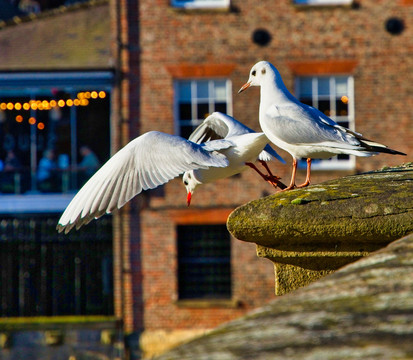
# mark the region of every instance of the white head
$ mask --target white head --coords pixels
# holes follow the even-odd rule
[[[266,61],[260,61],[251,68],[249,78],[247,82],[240,88],[239,93],[245,90],[251,86],[262,86],[264,83],[269,84],[273,84],[280,89],[284,91],[284,89],[287,90],[283,82],[280,74],[276,68],[270,63]]]
[[[191,171],[184,172],[182,180],[184,184],[187,191],[187,205],[190,206],[192,195],[193,194],[195,189],[201,183],[195,178],[194,173],[192,169]]]

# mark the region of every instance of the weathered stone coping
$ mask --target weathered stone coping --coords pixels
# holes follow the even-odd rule
[[[341,267],[385,246],[391,242],[413,231],[413,164],[409,163],[393,168],[386,168],[376,171],[342,178],[311,186],[307,188],[278,193],[264,198],[252,201],[234,210],[228,218],[227,227],[233,236],[240,240],[257,243],[257,255],[274,261],[276,280],[276,293],[280,295],[307,284]]]
[[[344,268],[329,276],[304,288],[279,298],[239,319],[223,325],[204,336],[164,354],[157,360],[222,360],[232,360],[249,359],[260,360],[335,359],[412,359],[413,350],[413,234],[390,244],[385,248]]]

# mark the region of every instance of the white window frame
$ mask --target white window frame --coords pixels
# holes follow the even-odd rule
[[[354,1],[352,0],[294,0],[294,4],[299,5],[319,6],[328,6],[333,5],[331,6],[338,5],[349,5]]]
[[[318,100],[324,100],[329,97],[330,103],[330,107],[332,114],[329,115],[330,118],[339,123],[341,121],[347,121],[349,124],[348,128],[353,131],[355,131],[355,112],[354,89],[354,77],[349,75],[336,74],[338,75],[301,76],[296,77],[295,81],[296,97],[300,100],[300,79],[305,78],[311,78],[312,82],[312,97],[313,107],[318,108]],[[356,164],[355,156],[351,155],[350,156],[349,160],[338,160],[336,156],[326,160],[313,160],[312,165],[312,170],[351,170],[355,168]],[[348,114],[347,116],[336,116],[336,103],[337,95],[335,91],[336,89],[336,78],[343,78],[343,77],[347,78]],[[330,92],[329,95],[318,95],[318,78],[329,79],[329,84]],[[306,168],[306,161],[299,161],[299,168]],[[334,93],[330,90],[334,88]]]
[[[218,78],[204,78],[176,79],[174,82],[174,120],[175,118],[174,126],[175,134],[181,135],[181,126],[186,125],[193,126],[194,128],[203,122],[204,118],[198,118],[197,113],[197,107],[198,103],[205,103],[205,98],[197,98],[197,82],[202,81],[208,81],[209,95],[214,94],[214,81],[225,81],[226,87],[226,112],[228,115],[232,115],[233,108],[232,99],[232,83],[230,79],[216,77]],[[179,104],[180,100],[179,95],[179,83],[184,81],[189,81],[191,84],[191,120],[181,120],[179,117]],[[210,114],[215,111],[215,98],[210,96],[208,98],[209,115]]]
[[[229,8],[230,4],[230,0],[171,0],[171,4],[173,7],[180,8],[190,9],[209,8]]]

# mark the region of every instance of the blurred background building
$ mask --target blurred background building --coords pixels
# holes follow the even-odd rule
[[[15,341],[5,324],[23,322],[40,324],[56,322],[59,329],[64,329],[65,322],[113,336],[100,336],[95,349],[113,358],[122,356],[120,340],[125,335],[126,357],[140,358],[142,349],[148,356],[241,315],[273,298],[272,264],[256,257],[253,246],[231,238],[225,226],[227,216],[235,207],[250,200],[273,193],[273,188],[251,171],[197,189],[190,208],[186,207],[186,192],[179,179],[138,196],[115,215],[104,217],[69,235],[56,234],[55,226],[60,215],[74,194],[95,169],[117,150],[139,134],[154,130],[186,136],[210,113],[222,110],[258,131],[259,89],[253,88],[239,95],[237,91],[246,81],[252,65],[263,58],[277,66],[288,88],[302,101],[316,107],[343,125],[408,154],[413,150],[413,35],[410,25],[413,19],[413,1],[333,0],[291,1],[185,0],[71,1],[0,0],[0,253],[1,260],[0,297],[0,329],[7,340],[1,351],[8,358],[25,341]],[[342,156],[314,164],[313,182],[398,164],[412,159],[386,155],[364,159]],[[50,350],[75,356],[81,336],[76,334],[78,342],[69,337]],[[270,166],[288,184],[292,157],[280,150],[288,165],[273,162]]]

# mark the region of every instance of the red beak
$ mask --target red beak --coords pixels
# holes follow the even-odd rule
[[[191,192],[188,192],[187,195],[187,205],[189,208],[191,201],[192,196]]]
[[[245,90],[249,87],[250,87],[251,83],[252,82],[248,82],[246,83],[242,86],[238,92],[239,93],[240,93]]]

